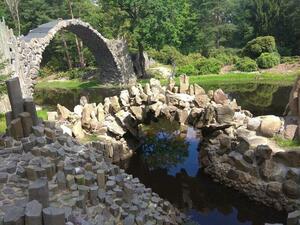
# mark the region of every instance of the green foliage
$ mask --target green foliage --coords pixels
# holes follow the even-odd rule
[[[209,57],[213,57],[217,59],[222,62],[223,65],[230,65],[236,63],[239,57],[238,56],[238,51],[237,49],[227,48],[222,47],[218,49],[214,48],[210,49],[208,55],[209,53]]]
[[[262,53],[260,57],[257,58],[257,63],[259,67],[260,68],[264,69],[271,68],[279,64],[280,62],[280,55],[277,53]]]
[[[271,36],[266,36],[262,37],[258,37],[252,40],[247,43],[243,50],[243,54],[246,56],[253,58],[257,58],[258,57],[263,53],[272,53],[277,51],[276,47],[275,38]]]
[[[279,146],[283,148],[298,147],[300,146],[300,141],[294,140],[289,140],[282,138],[284,137],[279,136],[275,136],[273,139]]]
[[[5,115],[4,114],[0,114],[0,134],[4,133],[6,130],[6,122]]]
[[[258,70],[258,66],[255,60],[252,59],[248,57],[245,57],[240,59],[236,62],[235,67],[236,69],[243,72],[251,72],[256,71]]]
[[[184,74],[188,76],[197,75],[198,73],[198,71],[193,64],[187,64],[189,65],[182,66],[177,69],[176,73],[177,75],[181,75]]]
[[[199,60],[195,62],[195,67],[199,75],[212,74],[219,74],[222,66],[222,62],[214,58],[206,58]]]
[[[282,63],[291,64],[300,63],[300,56],[292,56],[288,57],[281,57],[281,58],[280,62]]]

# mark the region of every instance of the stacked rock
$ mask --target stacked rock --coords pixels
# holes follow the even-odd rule
[[[0,223],[7,225],[41,225],[106,224],[182,224],[184,216],[167,201],[162,199],[150,189],[145,187],[138,179],[127,174],[117,166],[111,163],[111,159],[107,153],[106,144],[100,142],[81,145],[72,137],[67,134],[63,134],[63,130],[57,127],[55,123],[45,121],[31,127],[29,136],[17,139],[7,135],[0,139],[0,166],[1,170],[0,177]],[[22,122],[21,107],[14,108],[21,121],[23,133],[24,129]]]
[[[12,111],[6,113],[6,117],[7,133],[13,137],[14,139],[19,140],[24,137],[28,137],[32,130],[32,126],[38,125],[39,121],[37,115],[36,108],[33,99],[23,99],[20,83],[18,77],[11,79],[6,81],[6,83],[9,99],[11,106]]]

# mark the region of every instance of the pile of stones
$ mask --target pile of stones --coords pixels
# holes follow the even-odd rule
[[[145,187],[139,180],[127,174],[117,166],[113,165],[104,144],[100,142],[83,145],[67,134],[53,122],[47,121],[31,126],[30,133],[27,137],[5,135],[0,138],[0,191],[0,221],[5,225],[17,225],[21,224],[32,225],[43,224],[47,225],[78,224],[127,224],[182,224],[184,217],[171,203],[162,199],[150,189]],[[12,103],[12,112],[17,112],[19,105],[15,108]]]
[[[171,78],[167,86],[162,86],[158,80],[152,79],[143,87],[139,84],[121,92],[119,96],[105,98],[104,103],[94,104],[89,104],[85,97],[81,98],[81,104],[76,106],[73,112],[58,104],[58,113],[51,113],[53,121],[58,119],[63,125],[65,132],[76,137],[80,137],[88,133],[95,133],[102,139],[107,139],[117,143],[122,142],[126,147],[126,135],[130,134],[134,137],[140,138],[143,134],[140,129],[144,122],[151,118],[164,117],[172,121],[176,121],[183,125],[190,125],[202,130],[204,138],[200,155],[202,165],[207,173],[213,176],[216,180],[245,194],[255,200],[277,209],[291,212],[298,209],[300,201],[300,154],[298,149],[281,149],[273,140],[274,135],[293,140],[297,137],[297,127],[291,126],[297,118],[290,115],[283,118],[271,115],[255,117],[247,110],[243,110],[220,89],[207,92],[198,85],[190,85],[188,76],[181,76],[179,87]],[[108,155],[112,158],[116,151],[118,156],[114,160],[123,159],[121,151],[113,147]]]

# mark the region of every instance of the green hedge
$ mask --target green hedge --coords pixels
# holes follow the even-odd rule
[[[280,64],[280,55],[277,53],[262,53],[257,59],[257,63],[259,67],[259,68],[266,69],[271,68],[279,64]]]
[[[258,66],[255,60],[252,59],[248,57],[245,57],[240,59],[236,62],[235,66],[236,70],[238,70],[244,72],[251,72],[256,71],[258,70]]]
[[[273,36],[264,36],[262,37],[258,37],[248,42],[244,48],[243,49],[243,55],[251,58],[255,58],[259,57],[262,53],[270,53],[277,52],[276,44],[275,39]]]
[[[198,73],[198,71],[193,64],[189,64],[184,66],[178,67],[178,68],[176,72],[177,75],[181,75],[184,74],[188,76],[190,76],[197,75]]]

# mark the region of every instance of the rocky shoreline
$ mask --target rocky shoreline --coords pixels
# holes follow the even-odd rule
[[[126,143],[126,135],[139,139],[143,134],[140,129],[144,122],[150,118],[164,117],[172,121],[176,121],[183,125],[191,125],[203,131],[204,135],[203,146],[199,157],[206,172],[220,182],[245,194],[252,199],[279,210],[290,212],[299,209],[300,197],[300,154],[298,150],[288,150],[278,147],[271,137],[278,136],[293,140],[297,135],[298,129],[298,118],[294,116],[280,117],[270,115],[258,117],[253,117],[251,113],[238,106],[235,100],[231,100],[221,89],[214,91],[205,92],[199,85],[189,85],[188,77],[180,76],[180,85],[176,86],[175,82],[171,80],[167,86],[162,86],[158,80],[152,79],[144,87],[137,85],[121,92],[120,96],[105,98],[104,103],[94,104],[89,104],[85,98],[81,98],[81,105],[76,106],[73,112],[58,104],[58,114],[50,113],[53,120],[59,120],[66,132],[80,138],[86,133],[95,134],[102,140],[109,139],[121,144],[126,151],[115,148],[110,149],[109,153],[114,162],[130,157],[132,152]]]

